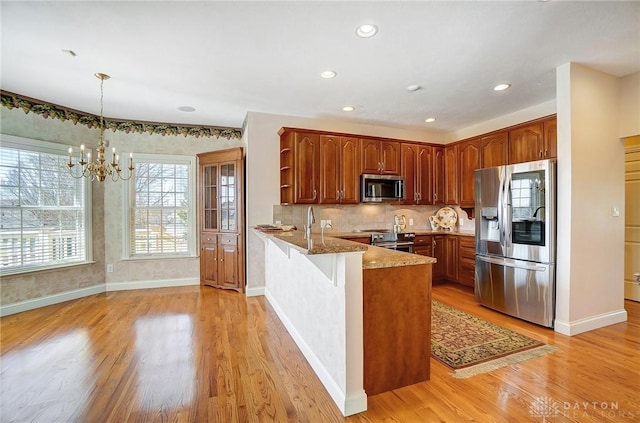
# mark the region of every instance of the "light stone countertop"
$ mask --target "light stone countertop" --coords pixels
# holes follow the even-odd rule
[[[313,233],[310,239],[305,239],[303,231],[297,230],[293,231],[270,233],[266,233],[256,230],[261,235],[285,242],[289,244],[304,254],[312,255],[357,252],[364,252],[362,265],[363,269],[370,269],[405,266],[436,263],[436,259],[432,257],[424,256],[372,246],[332,236],[325,235],[324,242],[320,234]]]

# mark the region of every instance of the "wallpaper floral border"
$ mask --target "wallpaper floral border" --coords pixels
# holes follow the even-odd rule
[[[229,140],[234,139],[241,139],[241,129],[221,127],[197,125],[163,123],[151,122],[131,121],[116,119],[104,118],[105,128],[128,133],[144,133],[162,135],[183,135],[183,136],[224,138]],[[16,108],[22,109],[27,114],[31,112],[46,118],[52,118],[64,121],[70,120],[75,124],[79,123],[90,128],[98,128],[100,124],[99,116],[75,110],[5,91],[0,91],[1,102],[2,106],[10,110]]]

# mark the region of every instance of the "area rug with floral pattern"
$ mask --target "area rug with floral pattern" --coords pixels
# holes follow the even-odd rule
[[[530,359],[553,352],[557,348],[499,326],[434,300],[432,304],[432,319],[431,350],[432,356],[454,370],[453,376],[457,378],[466,378]]]

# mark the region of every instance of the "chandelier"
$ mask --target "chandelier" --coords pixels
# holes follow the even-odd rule
[[[95,76],[101,80],[100,87],[101,94],[100,101],[100,136],[97,148],[97,157],[93,162],[89,151],[85,154],[85,145],[81,144],[81,153],[80,160],[75,163],[72,160],[73,149],[70,146],[67,165],[71,176],[77,179],[84,178],[89,178],[91,181],[96,180],[102,182],[109,176],[113,181],[122,180],[128,180],[132,177],[134,168],[132,153],[129,156],[128,177],[124,177],[120,163],[120,157],[116,153],[116,149],[112,148],[112,154],[111,161],[107,162],[105,155],[104,128],[103,107],[103,89],[104,81],[111,77],[103,73],[96,73]],[[74,170],[75,165],[79,166],[80,172]]]

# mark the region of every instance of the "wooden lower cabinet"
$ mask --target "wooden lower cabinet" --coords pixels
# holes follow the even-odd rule
[[[243,290],[242,281],[242,270],[238,245],[238,234],[225,234],[209,235],[205,234],[202,239],[201,260],[201,284],[219,288],[231,289],[239,291]]]
[[[446,254],[445,249],[446,245],[444,239],[445,241],[445,235],[437,235],[433,237],[432,249],[433,257],[437,259],[437,263],[433,265],[433,282],[443,282],[445,279],[445,258]]]
[[[449,281],[458,282],[458,238],[460,237],[453,235],[455,236],[445,236],[444,239],[444,278]]]
[[[434,257],[433,252],[433,237],[429,235],[417,235],[414,239],[414,244],[413,253],[425,256]]]
[[[467,286],[474,287],[475,283],[475,237],[459,236],[458,261],[458,281],[459,283]]]
[[[431,330],[431,264],[369,269],[363,270],[363,320],[364,390],[369,396],[429,380],[430,376]]]
[[[456,282],[468,286],[474,287],[475,271],[475,238],[467,236],[439,234],[437,235],[416,235],[414,242],[414,247],[413,252],[416,254],[433,257],[437,259],[437,263],[433,265],[432,270],[434,283],[445,282]]]

